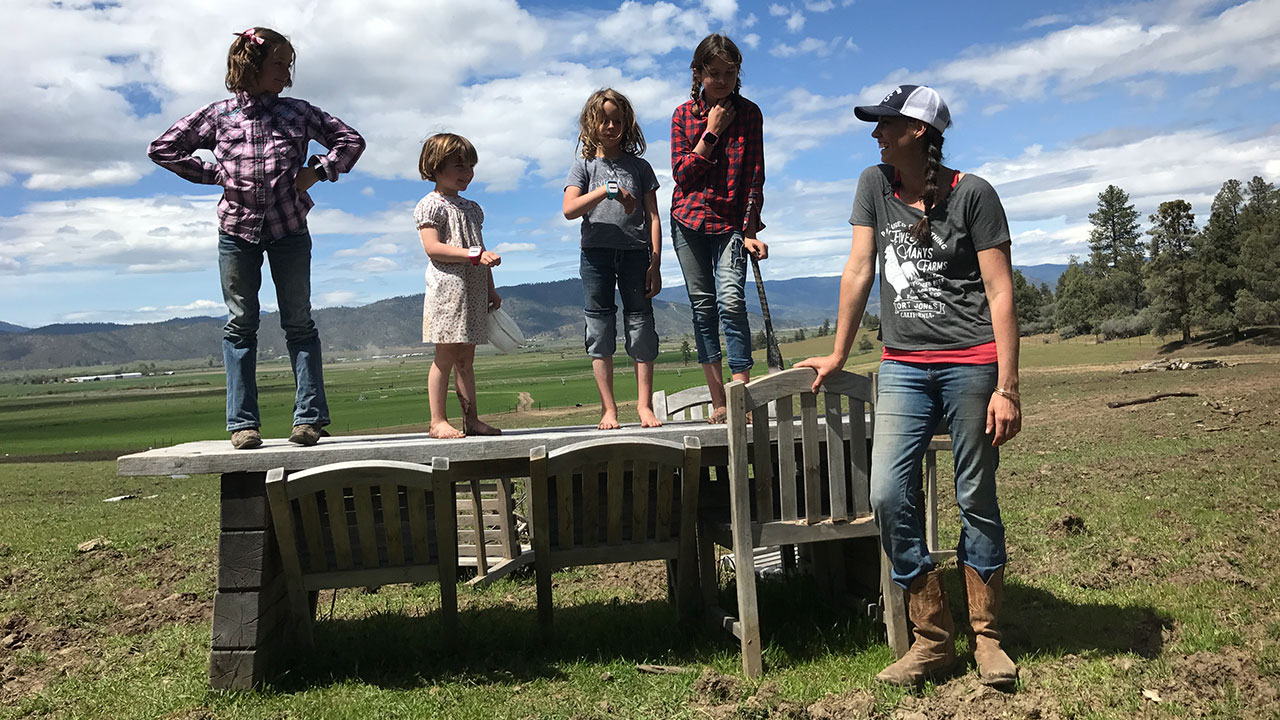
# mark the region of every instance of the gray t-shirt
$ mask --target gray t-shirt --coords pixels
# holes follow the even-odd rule
[[[590,159],[577,158],[569,172],[565,187],[577,186],[585,195],[611,180],[616,180],[621,187],[637,198],[636,209],[628,215],[619,200],[604,199],[582,218],[581,235],[581,248],[645,249],[649,247],[650,240],[646,228],[646,213],[644,207],[644,198],[647,192],[658,189],[659,184],[651,165],[642,158],[625,153],[616,159],[598,157]]]
[[[943,202],[930,216],[932,242],[921,246],[909,232],[923,212],[904,204],[893,194],[894,167],[881,164],[867,168],[859,179],[850,224],[873,228],[881,283],[881,339],[886,346],[900,350],[963,349],[994,340],[989,309],[976,253],[1011,241],[1006,214],[993,187],[976,175],[964,175]]]

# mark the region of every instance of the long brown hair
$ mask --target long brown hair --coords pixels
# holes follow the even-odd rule
[[[925,130],[920,143],[925,162],[924,189],[921,198],[924,204],[924,212],[922,218],[912,227],[911,232],[918,244],[924,245],[930,243],[932,238],[929,216],[938,198],[938,182],[942,160],[942,148],[944,141],[943,132],[928,123],[923,123]]]
[[[578,141],[581,147],[581,155],[585,160],[595,157],[600,144],[597,134],[604,117],[604,102],[612,102],[621,111],[623,131],[618,145],[622,151],[638,157],[643,155],[647,146],[642,130],[636,120],[634,110],[625,95],[611,88],[596,90],[588,99],[581,110],[579,121],[579,136]]]
[[[701,113],[701,88],[700,73],[713,58],[718,58],[731,65],[736,66],[739,70],[739,75],[733,92],[734,96],[739,93],[741,86],[741,69],[743,57],[737,46],[728,36],[718,33],[713,33],[702,40],[695,50],[690,66],[692,73],[692,83],[690,96],[695,104],[695,108]]]
[[[227,72],[225,82],[227,90],[233,92],[253,92],[256,88],[258,79],[267,60],[275,49],[282,46],[288,48],[290,55],[290,79],[286,86],[291,87],[294,64],[296,55],[288,38],[276,31],[263,27],[254,27],[238,35],[230,46],[227,59]]]

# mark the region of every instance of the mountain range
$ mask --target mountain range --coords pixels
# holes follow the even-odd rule
[[[207,358],[216,365],[221,356],[220,338],[224,317],[193,317],[127,325],[104,323],[56,324],[30,329],[0,321],[0,370],[28,370]],[[421,347],[422,294],[389,298],[359,307],[324,308],[313,311],[328,357],[370,354]],[[582,332],[581,283],[577,278],[499,288],[503,304],[532,343],[577,340]],[[816,326],[828,319],[835,323],[840,281],[839,275],[769,281],[766,286],[773,324],[777,330]],[[660,338],[672,339],[691,335],[689,303],[683,287],[665,288],[654,300],[655,321]],[[287,353],[276,313],[265,313],[259,331],[259,354],[267,358]],[[1018,267],[1031,283],[1054,285],[1065,264]],[[746,293],[752,329],[764,328],[755,283],[748,282]],[[878,287],[873,288],[866,311],[878,314]]]

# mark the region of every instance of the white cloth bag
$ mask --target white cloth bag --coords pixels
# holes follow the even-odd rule
[[[514,351],[525,342],[525,338],[516,323],[504,309],[500,308],[488,312],[487,331],[489,344],[493,345],[501,354],[509,353]]]

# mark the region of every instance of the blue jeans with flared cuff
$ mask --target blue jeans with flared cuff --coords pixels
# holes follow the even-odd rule
[[[1005,531],[998,506],[995,476],[1000,455],[985,427],[987,408],[998,378],[996,364],[971,365],[950,363],[918,364],[885,360],[880,366],[871,465],[871,500],[884,550],[892,562],[892,580],[906,589],[917,576],[933,568],[924,534],[920,466],[934,431],[943,421],[950,430],[955,464],[955,493],[962,520],[962,529],[957,548],[957,561],[974,568],[985,580],[1006,563]]]
[[[310,285],[311,238],[307,231],[256,244],[225,234],[219,235],[219,266],[223,295],[229,312],[222,343],[227,385],[227,431],[261,427],[256,380],[257,332],[260,322],[259,291],[261,287],[264,255],[269,265],[273,282],[276,288],[280,319],[295,378],[296,392],[293,424],[328,425],[330,421],[323,381],[321,347],[317,330],[311,316]]]
[[[650,255],[648,249],[582,248],[579,274],[583,284],[585,321],[584,334],[586,353],[593,358],[611,358],[616,352],[616,319],[618,308],[615,302],[615,286],[622,301],[625,330],[625,350],[637,362],[652,363],[658,354],[658,342],[651,300],[645,296]]]
[[[753,366],[751,339],[745,299],[745,283],[748,258],[743,245],[743,233],[738,231],[720,234],[707,234],[684,227],[672,217],[673,246],[681,267],[693,314],[693,326],[699,364],[719,363],[722,359],[718,325],[723,327],[730,371],[734,373],[745,372]]]

